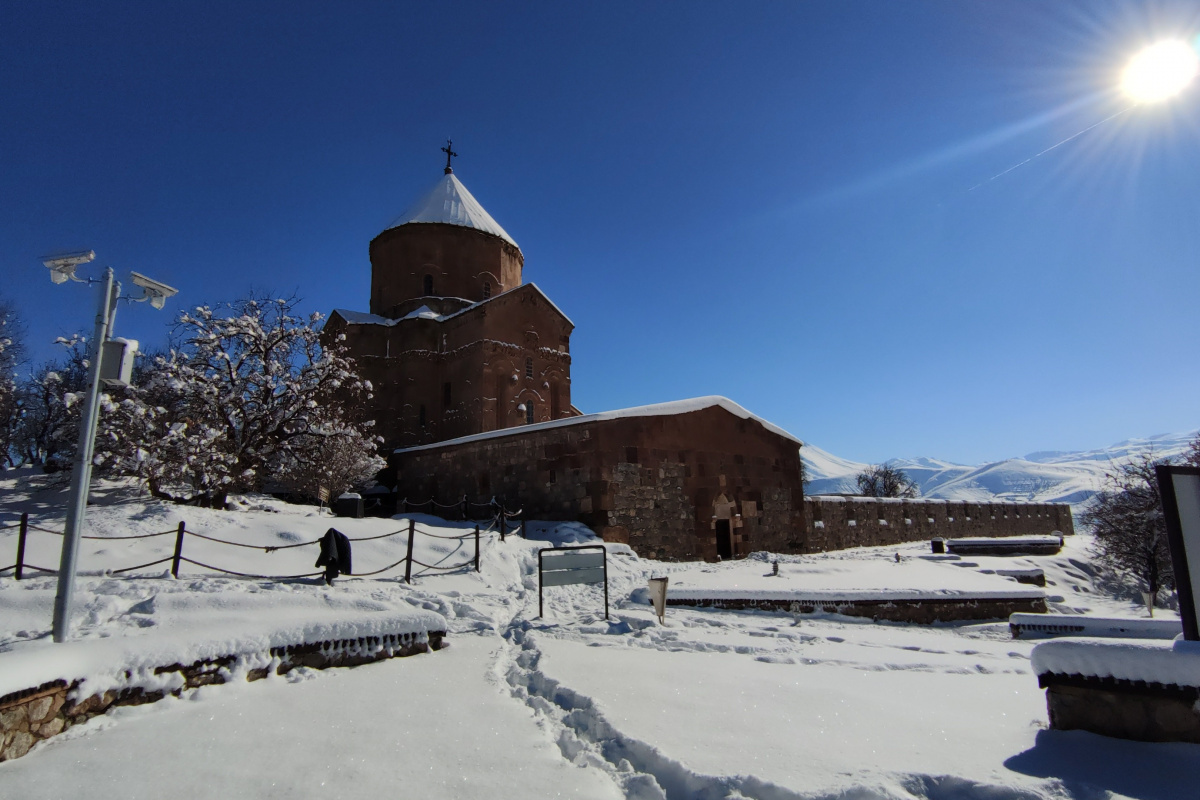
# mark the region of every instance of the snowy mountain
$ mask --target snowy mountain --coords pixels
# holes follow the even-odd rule
[[[1103,486],[1105,474],[1116,463],[1146,454],[1162,457],[1181,456],[1200,433],[1200,429],[1187,432],[1126,440],[1104,448],[1078,452],[1040,451],[1025,456],[976,466],[963,465],[932,458],[892,459],[888,463],[903,470],[920,488],[922,497],[982,502],[995,499],[1007,501],[1085,503]],[[808,443],[801,452],[809,480],[807,494],[852,493],[857,491],[855,476],[869,465],[840,458]]]

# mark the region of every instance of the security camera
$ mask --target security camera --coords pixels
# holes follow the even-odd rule
[[[176,294],[178,290],[163,283],[154,280],[139,273],[130,271],[131,279],[133,283],[143,289],[144,297],[140,300],[149,300],[151,306],[157,309],[163,309],[166,299]]]
[[[51,270],[51,278],[54,284],[60,284],[69,280],[80,281],[75,276],[75,272],[78,266],[92,261],[95,257],[94,251],[88,250],[47,256],[42,259],[44,265]]]

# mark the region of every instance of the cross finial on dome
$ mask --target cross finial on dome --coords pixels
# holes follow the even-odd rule
[[[452,150],[452,139],[447,139],[447,145],[440,149],[447,154],[447,162],[444,170],[444,174],[451,174],[453,171],[451,165],[451,158],[459,155]]]

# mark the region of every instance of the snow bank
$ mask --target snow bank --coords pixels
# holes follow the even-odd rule
[[[154,676],[154,668],[176,664],[187,665],[224,656],[269,655],[272,648],[375,636],[402,634],[424,635],[431,631],[447,631],[447,619],[432,611],[417,609],[347,616],[344,611],[315,615],[307,608],[309,619],[269,620],[260,618],[237,621],[223,620],[220,624],[197,628],[185,626],[170,632],[161,631],[152,636],[133,636],[68,641],[60,644],[43,641],[0,654],[0,695],[28,689],[53,680],[82,681],[78,696],[84,697],[116,687],[175,688],[158,685],[164,676]],[[287,610],[275,606],[276,615]]]
[[[1051,673],[1185,686],[1200,687],[1200,642],[1177,640],[1170,642],[1133,641],[1059,640],[1036,645],[1032,653],[1032,667],[1039,676]]]

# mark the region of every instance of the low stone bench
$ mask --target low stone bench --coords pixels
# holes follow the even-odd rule
[[[1153,742],[1200,742],[1200,643],[1183,641],[1174,642],[1062,640],[1043,643],[1034,648],[1031,662],[1041,688],[1046,689],[1050,728],[1057,730],[1083,730],[1111,737]]]
[[[873,620],[925,624],[944,622],[1004,619],[1018,612],[1041,613],[1046,610],[1045,597],[1036,595],[974,597],[966,594],[931,597],[829,598],[785,598],[690,597],[668,596],[666,605],[735,610],[760,610],[779,611],[796,614],[840,614],[845,616],[869,618]]]
[[[949,553],[966,556],[1007,556],[1052,555],[1059,553],[1063,545],[1063,538],[1059,536],[1043,536],[1037,537],[935,539],[930,544],[933,553]]]
[[[1182,633],[1182,622],[1178,619],[1130,619],[1050,614],[1031,615],[1018,613],[1009,618],[1010,631],[1013,638],[1052,638],[1066,636],[1125,639],[1149,639],[1170,640]]]

